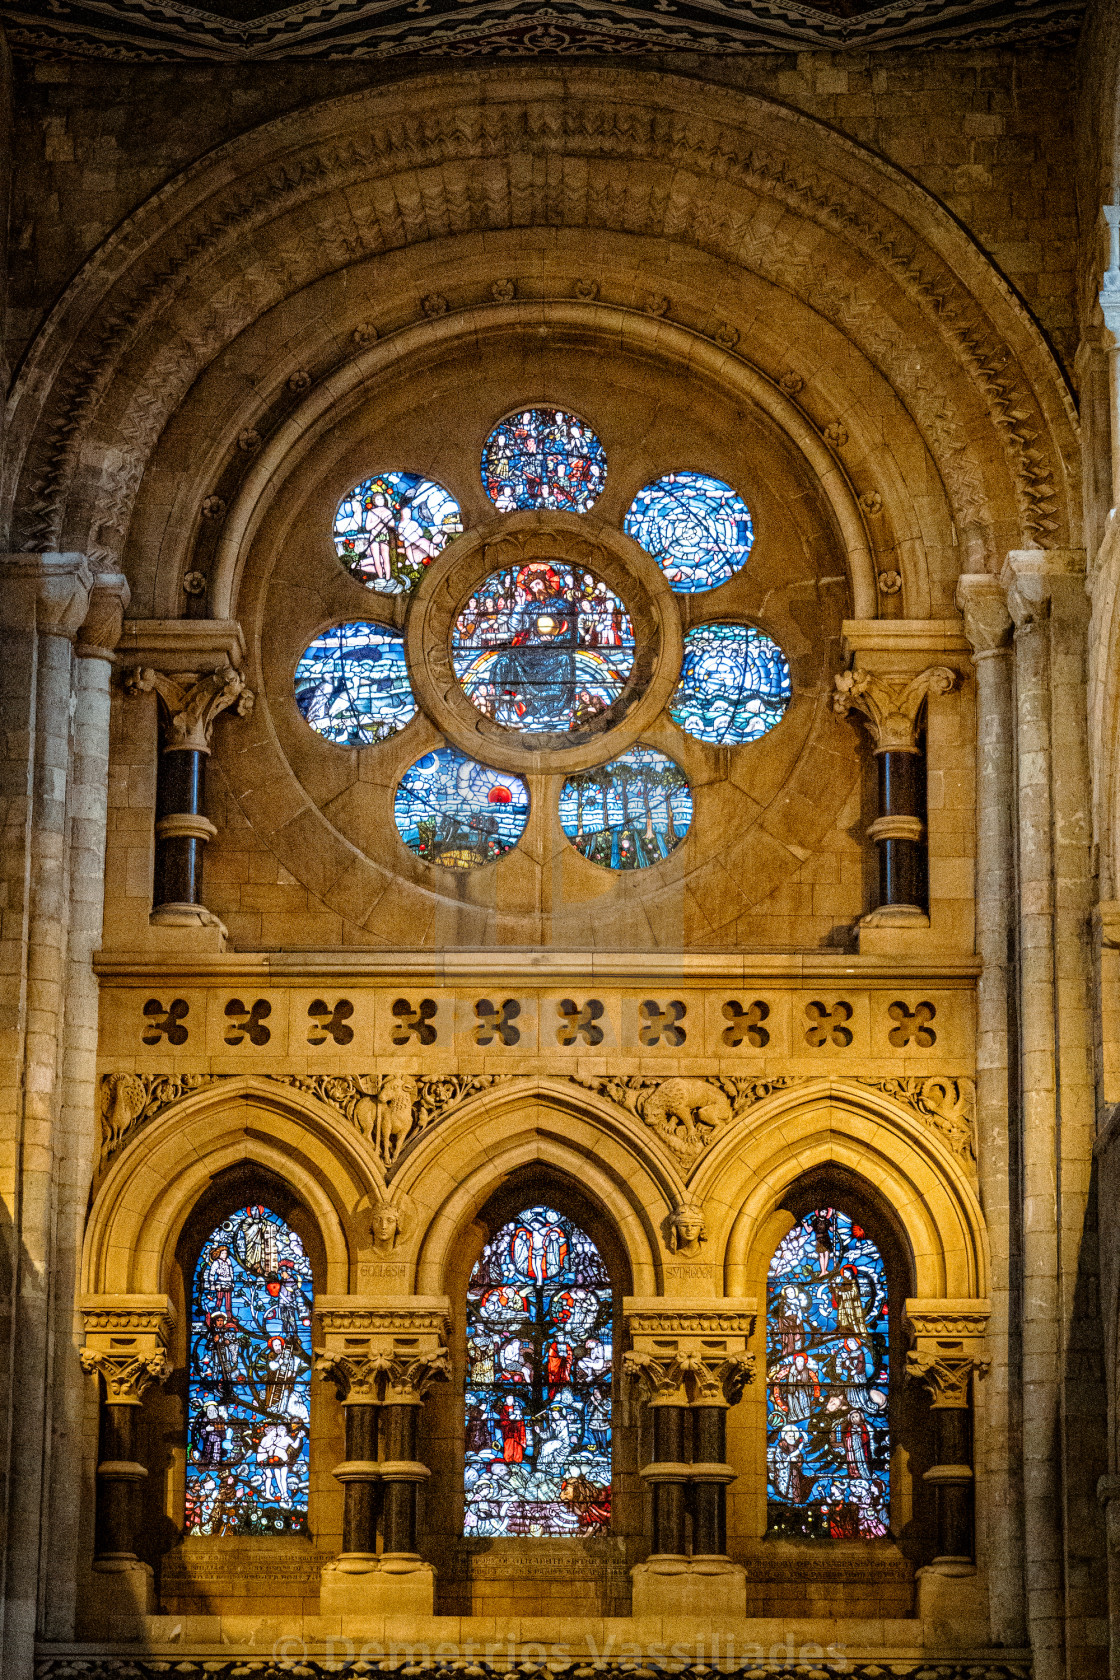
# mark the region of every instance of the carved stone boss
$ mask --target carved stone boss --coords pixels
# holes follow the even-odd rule
[[[930,694],[947,694],[957,685],[957,674],[946,665],[934,665],[907,679],[891,680],[858,668],[835,676],[834,710],[842,716],[858,710],[874,742],[878,776],[878,815],[868,830],[879,851],[879,908],[872,916],[893,923],[924,918],[923,863],[925,828],[922,816],[924,763],[919,744],[919,719],[922,707]]]
[[[726,1413],[754,1377],[754,1357],[746,1349],[756,1321],[756,1303],[748,1300],[667,1303],[659,1298],[629,1298],[623,1304],[632,1349],[624,1357],[624,1370],[652,1414],[652,1458],[640,1474],[652,1491],[652,1545],[647,1567],[654,1574],[677,1574],[695,1569],[707,1573],[737,1573],[726,1552],[726,1488],[736,1475],[726,1460]],[[687,1517],[692,1516],[692,1553],[688,1553]]]
[[[447,1344],[450,1327],[450,1306],[446,1297],[375,1297],[341,1296],[316,1299],[320,1343],[316,1348],[316,1374],[334,1384],[345,1414],[346,1459],[333,1472],[345,1490],[343,1548],[333,1567],[341,1573],[433,1574],[416,1549],[418,1493],[431,1471],[416,1459],[418,1412],[433,1384],[451,1377]],[[384,1551],[377,1555],[377,1528],[381,1524]]]
[[[102,1456],[97,1468],[97,1488],[94,1569],[105,1572],[145,1569],[135,1555],[137,1489],[149,1472],[135,1460],[134,1423],[146,1389],[154,1382],[163,1382],[172,1371],[167,1352],[175,1311],[166,1295],[83,1296],[81,1305],[86,1341],[78,1356],[85,1372],[101,1377],[104,1387],[101,1429]]]
[[[125,691],[133,695],[155,692],[160,702],[162,737],[157,781],[155,870],[152,921],[158,924],[186,926],[213,924],[214,919],[202,905],[202,848],[218,831],[205,815],[205,769],[213,723],[222,712],[233,707],[240,717],[251,711],[254,697],[241,674],[228,663],[209,671],[178,671],[166,674],[148,666],[134,669],[125,676]]]
[[[933,1566],[948,1574],[973,1568],[973,1494],[971,1390],[973,1376],[987,1372],[991,1362],[984,1347],[991,1302],[977,1299],[911,1299],[906,1301],[905,1320],[913,1345],[907,1356],[906,1372],[929,1389],[934,1420],[936,1461],[923,1477],[934,1487],[937,1507],[937,1553]]]

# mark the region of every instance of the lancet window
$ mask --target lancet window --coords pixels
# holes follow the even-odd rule
[[[193,1274],[191,1304],[185,1530],[196,1535],[256,1535],[304,1533],[307,1529],[310,1408],[312,1285],[310,1260],[297,1233],[266,1205],[245,1205],[223,1219],[204,1242]]]
[[[780,1242],[769,1267],[767,1286],[767,1423],[768,1531],[773,1536],[827,1539],[881,1538],[889,1531],[890,1477],[888,1287],[882,1254],[863,1227],[841,1210],[823,1205],[806,1214]]]
[[[612,1284],[594,1241],[559,1210],[535,1204],[501,1227],[486,1245],[470,1277],[467,1298],[467,1359],[464,1532],[473,1536],[580,1536],[603,1531],[611,1518]]]

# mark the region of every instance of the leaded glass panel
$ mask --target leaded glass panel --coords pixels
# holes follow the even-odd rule
[[[594,1242],[576,1224],[555,1209],[538,1204],[504,1225],[484,1248],[470,1278],[467,1299],[467,1379],[465,1413],[465,1534],[472,1536],[546,1536],[595,1534],[609,1524],[611,1484],[612,1304],[610,1280]]]
[[[577,850],[594,863],[620,870],[643,868],[664,860],[684,839],[692,820],[692,795],[683,771],[670,758],[648,746],[637,746],[609,764],[568,778],[561,792],[559,807],[561,825]]]
[[[690,735],[707,742],[737,745],[756,740],[773,728],[787,710],[792,694],[789,666],[779,646],[756,628],[738,624],[710,623],[691,629],[685,636],[681,674],[670,704],[670,715]]]
[[[887,1279],[881,1253],[862,1227],[838,1209],[822,1207],[806,1215],[779,1244],[769,1267],[767,1289],[767,1418],[768,1532],[774,1536],[844,1539],[884,1537],[888,1531],[890,1446],[888,1419],[889,1343]]]
[[[528,818],[530,802],[527,784],[517,775],[501,773],[470,758],[455,748],[445,747],[426,754],[406,771],[397,788],[394,803],[394,818],[403,842],[418,856],[450,868],[467,868],[500,858],[518,842]]]
[[[729,580],[747,560],[753,543],[752,519],[747,505],[732,487],[709,475],[693,472],[670,473],[640,491],[627,513],[623,528],[658,562],[675,592],[690,593],[711,589]]]
[[[561,732],[583,727],[611,706],[623,692],[634,664],[634,632],[628,612],[602,579],[584,567],[538,562],[492,573],[481,584],[458,615],[452,633],[452,663],[465,691],[478,710],[506,727],[525,732]]]
[[[484,446],[482,460],[482,482],[488,496],[499,510],[556,509],[579,513],[588,512],[600,495],[606,478],[606,458],[601,443],[589,426],[575,415],[557,409],[535,408],[508,416],[493,429]]]
[[[349,622],[322,633],[307,648],[296,667],[294,680],[297,705],[310,727],[332,743],[357,748],[381,741],[405,727],[417,711],[406,667],[403,636],[376,623]]]
[[[391,471],[370,478],[357,485],[342,499],[336,513],[333,533],[337,553],[350,572],[368,588],[387,595],[410,592],[428,564],[463,527],[458,503],[440,484],[414,473]]]
[[[255,1535],[307,1532],[310,1406],[312,1281],[310,1261],[296,1232],[268,1207],[250,1204],[223,1219],[204,1244],[192,1280],[185,1532],[204,1535]]]

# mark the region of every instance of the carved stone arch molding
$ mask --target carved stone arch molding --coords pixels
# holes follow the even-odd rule
[[[166,1110],[119,1154],[100,1184],[88,1218],[82,1259],[83,1294],[168,1294],[177,1242],[193,1209],[214,1178],[229,1168],[255,1162],[286,1182],[317,1224],[326,1261],[325,1291],[344,1294],[351,1286],[352,1270],[362,1254],[373,1254],[369,1209],[380,1198],[376,1168],[358,1139],[320,1103],[249,1078],[205,1089]]]
[[[833,1165],[862,1180],[893,1214],[910,1246],[916,1296],[924,1298],[985,1298],[989,1295],[990,1255],[986,1225],[975,1187],[959,1159],[900,1105],[880,1093],[841,1081],[814,1090],[781,1091],[758,1105],[749,1128],[726,1135],[706,1154],[688,1194],[707,1208],[709,1227],[709,1256],[717,1273],[722,1264],[726,1295],[743,1295],[756,1234],[790,1187],[810,1169]]]
[[[1021,302],[948,214],[903,174],[822,125],[772,102],[681,78],[612,68],[443,73],[359,93],[286,116],[220,148],[152,197],[106,243],[66,291],[29,353],[13,390],[2,501],[8,548],[122,550],[152,450],[187,393],[223,349],[298,292],[373,257],[498,229],[547,228],[553,291],[565,274],[564,239],[576,230],[659,241],[670,253],[697,252],[778,286],[871,362],[920,430],[950,499],[966,566],[996,565],[1008,548],[1076,541],[1077,457],[1072,401],[1040,333]],[[670,315],[732,356],[754,328],[732,286],[723,312],[691,319],[689,298],[622,298],[627,307]],[[854,427],[845,413],[823,413],[815,364],[791,371],[800,407],[840,460]],[[377,316],[378,286],[365,281],[349,299],[347,322],[315,378],[327,380],[354,350],[354,310]],[[413,292],[409,318],[437,318],[464,299]],[[569,272],[567,296],[604,296],[597,280]],[[251,454],[262,431],[250,425],[237,446]],[[398,318],[371,323],[382,336],[409,323]],[[261,419],[269,431],[282,411],[266,410],[263,380]]]
[[[408,1245],[415,1264],[415,1287],[419,1293],[443,1293],[447,1265],[464,1230],[487,1201],[519,1171],[546,1166],[565,1178],[598,1205],[625,1250],[636,1295],[661,1294],[664,1285],[665,1231],[668,1216],[685,1198],[683,1185],[671,1166],[620,1125],[610,1106],[581,1091],[578,1099],[542,1084],[536,1096],[523,1090],[498,1099],[481,1099],[439,1130],[438,1147],[414,1153],[393,1188],[394,1199],[407,1202],[415,1221],[416,1240]]]

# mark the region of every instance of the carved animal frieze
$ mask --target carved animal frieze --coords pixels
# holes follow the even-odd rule
[[[935,1077],[865,1078],[860,1083],[881,1091],[908,1107],[941,1136],[953,1153],[963,1158],[970,1166],[976,1163],[974,1107],[975,1087],[972,1079]]]
[[[573,1082],[592,1090],[616,1104],[654,1130],[676,1155],[691,1164],[726,1126],[775,1091],[801,1082],[795,1077],[780,1076],[769,1079],[676,1077],[661,1080],[630,1076],[611,1076],[594,1079],[573,1076]]]

